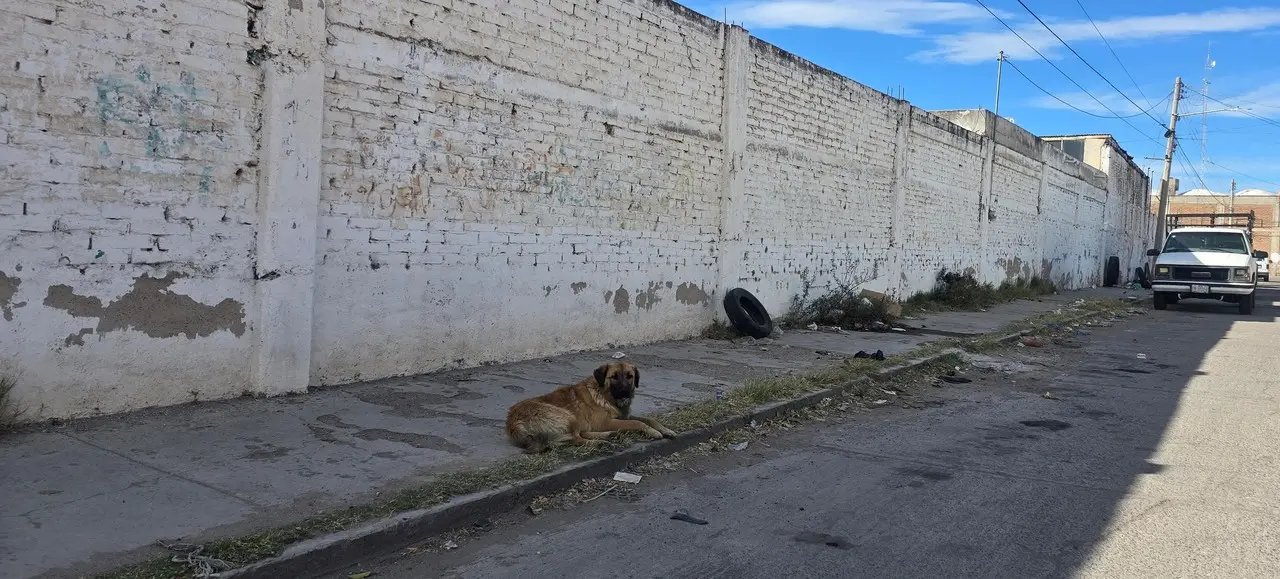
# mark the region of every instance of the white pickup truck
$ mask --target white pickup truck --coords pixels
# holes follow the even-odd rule
[[[1269,253],[1262,251],[1251,251],[1250,227],[1220,226],[1173,228],[1166,239],[1163,249],[1152,249],[1146,253],[1157,258],[1151,278],[1154,308],[1162,310],[1184,298],[1211,299],[1237,304],[1241,314],[1248,315],[1253,312],[1257,283],[1257,269],[1256,260],[1269,258]]]

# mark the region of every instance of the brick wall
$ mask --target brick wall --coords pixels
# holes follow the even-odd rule
[[[0,178],[0,369],[15,376],[32,417],[65,416],[236,395],[250,387],[245,365],[254,320],[250,311],[256,187],[256,110],[261,88],[261,72],[246,62],[248,8],[239,0],[76,3],[33,0],[3,4],[0,14]]]
[[[991,282],[1044,271],[1069,288],[1097,282],[1105,254],[1119,251],[1145,214],[1145,200],[1114,193],[1135,178],[1120,164],[1107,173],[1073,163],[1020,129],[983,111],[933,115],[664,0],[508,0],[495,6],[445,0],[329,0],[323,3],[104,1],[96,9],[35,0],[0,8],[0,53],[17,66],[0,68],[0,352],[0,370],[16,375],[31,418],[80,416],[249,393],[274,394],[330,384],[692,335],[722,313],[719,300],[732,286],[751,289],[777,317],[805,282],[846,281],[904,296],[929,289],[938,268],[972,271]]]

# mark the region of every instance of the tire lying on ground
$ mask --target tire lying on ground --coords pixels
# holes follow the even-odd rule
[[[1119,283],[1120,277],[1120,262],[1118,256],[1110,256],[1107,260],[1104,275],[1104,286],[1109,287],[1114,287]]]
[[[758,339],[768,337],[774,330],[773,322],[767,311],[758,299],[748,291],[742,288],[734,288],[726,293],[723,304],[726,314],[734,328],[741,333]]]
[[[1151,289],[1152,285],[1148,278],[1146,269],[1143,267],[1137,267],[1135,270],[1135,275],[1141,287],[1145,289]]]

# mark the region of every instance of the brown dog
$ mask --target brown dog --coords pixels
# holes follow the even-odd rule
[[[631,403],[639,383],[639,372],[634,365],[622,361],[601,365],[592,375],[572,386],[561,387],[547,394],[518,402],[509,409],[506,425],[507,433],[513,442],[529,453],[542,452],[561,444],[586,445],[606,438],[613,432],[623,430],[640,431],[655,439],[677,436],[674,432],[652,419],[630,416]]]

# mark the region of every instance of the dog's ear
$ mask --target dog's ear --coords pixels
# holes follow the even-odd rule
[[[633,388],[638,390],[639,386],[640,380],[639,374],[639,370],[633,366],[632,370],[633,374]]]
[[[609,368],[608,365],[600,365],[594,372],[594,377],[597,383],[598,387],[603,388],[605,387]]]

